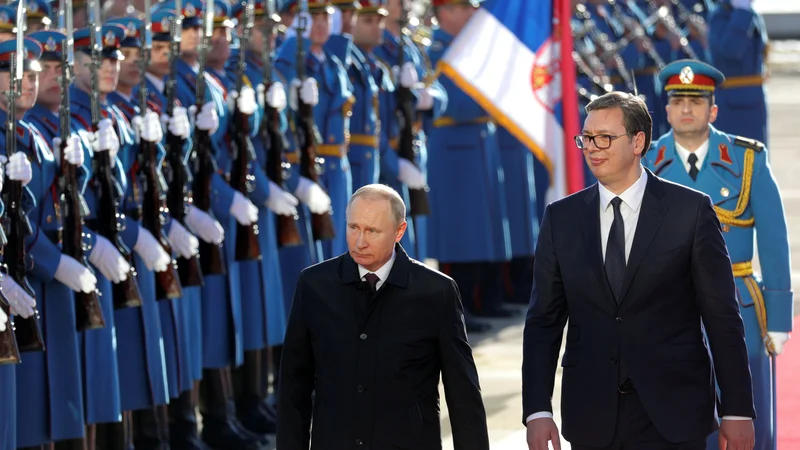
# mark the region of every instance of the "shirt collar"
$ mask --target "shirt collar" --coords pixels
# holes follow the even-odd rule
[[[618,195],[614,194],[600,183],[598,183],[600,199],[601,210],[606,210],[610,205],[612,198],[619,197],[632,211],[637,212],[641,206],[647,182],[648,175],[644,169],[640,167],[641,174],[637,181],[622,193]]]
[[[688,169],[689,167],[688,158],[691,153],[694,153],[697,157],[697,169],[701,168],[705,159],[708,154],[709,148],[709,139],[706,139],[694,152],[690,152],[690,151],[683,147],[675,140],[675,147],[677,153],[684,165]]]
[[[380,281],[385,282],[388,278],[390,272],[396,259],[396,252],[394,249],[390,260],[385,263],[382,267],[375,271],[371,272],[362,266],[358,265],[360,279],[363,279],[366,274],[371,273],[375,273],[379,277]]]
[[[160,78],[146,71],[145,75],[146,77],[160,93],[164,93],[165,87],[165,82],[163,78]]]

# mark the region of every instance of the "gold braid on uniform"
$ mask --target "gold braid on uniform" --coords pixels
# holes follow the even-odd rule
[[[767,352],[771,354],[775,353],[774,344],[768,334],[767,327],[767,315],[765,303],[761,289],[752,274],[743,278],[743,280],[753,301],[754,308],[759,326],[761,337],[765,345]]]
[[[744,157],[744,166],[740,196],[734,210],[728,210],[714,205],[714,209],[721,223],[737,227],[748,228],[754,226],[755,218],[743,219],[739,218],[744,212],[749,203],[755,156],[755,151],[751,148],[747,148]]]

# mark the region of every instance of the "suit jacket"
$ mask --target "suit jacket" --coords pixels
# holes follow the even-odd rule
[[[289,319],[282,356],[278,401],[277,447],[283,450],[308,450],[310,438],[312,450],[371,449],[440,450],[441,446],[438,387],[440,372],[443,381],[456,448],[489,450],[486,419],[477,373],[463,323],[463,311],[457,287],[452,279],[409,258],[401,246],[397,244],[395,264],[378,293],[371,296],[360,279],[357,265],[348,253],[305,269],[299,278]]]
[[[566,350],[562,360],[562,402],[563,436],[572,443],[595,447],[609,446],[613,438],[618,402],[618,370],[621,359],[652,423],[667,441],[680,442],[704,438],[717,427],[715,378],[706,342],[710,343],[715,359],[716,378],[721,392],[720,415],[755,416],[743,325],[736,299],[731,264],[712,204],[707,195],[655,177],[650,170],[626,271],[619,307],[606,280],[601,244],[598,185],[594,185],[546,207],[536,252],[535,283],[524,332],[523,387],[524,417],[539,411],[553,411],[550,402],[564,327],[568,322]]]

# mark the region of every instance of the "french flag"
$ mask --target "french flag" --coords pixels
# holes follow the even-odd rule
[[[549,171],[550,181],[546,202],[551,202],[584,188],[583,157],[571,138],[578,133],[578,107],[570,25],[571,9],[570,0],[486,0],[455,39],[441,61],[439,69],[479,103],[495,120],[529,148]]]

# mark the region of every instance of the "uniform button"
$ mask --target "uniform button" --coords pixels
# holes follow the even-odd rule
[[[612,364],[617,364],[617,359],[615,358],[611,358],[610,360]]]
[[[366,340],[368,336],[366,335],[368,334],[363,333],[361,334],[359,335],[361,336],[359,336],[361,340]]]
[[[370,159],[372,159],[372,154],[370,153],[366,153],[365,156],[365,158],[369,160]]]
[[[366,390],[365,389],[363,385],[358,385],[357,387],[357,391],[358,393],[362,393]]]
[[[623,322],[623,319],[620,317],[616,317],[616,321],[619,322]]]
[[[364,443],[362,439],[357,439],[356,438],[355,443],[358,446],[362,446],[363,444]]]
[[[330,143],[336,142],[335,141],[335,137],[332,135],[330,135],[328,139]]]
[[[46,222],[48,223],[52,223],[53,221],[53,219],[52,215],[48,215],[46,218]]]

